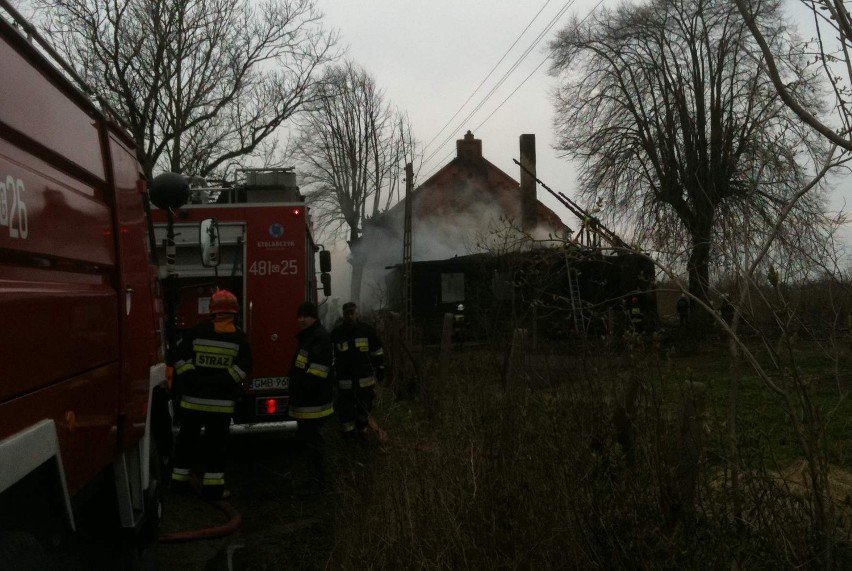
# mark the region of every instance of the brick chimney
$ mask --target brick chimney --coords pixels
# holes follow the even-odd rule
[[[522,225],[525,230],[533,230],[537,225],[536,173],[536,159],[535,134],[521,134],[520,139],[520,184]]]
[[[466,160],[476,160],[482,158],[482,141],[474,138],[474,136],[469,129],[462,140],[457,140],[457,157]]]

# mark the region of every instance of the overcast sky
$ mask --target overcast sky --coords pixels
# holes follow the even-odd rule
[[[552,106],[549,95],[556,82],[548,73],[546,45],[574,14],[582,17],[600,5],[615,6],[616,0],[315,0],[325,14],[326,24],[339,30],[342,44],[348,48],[348,56],[372,74],[389,99],[410,116],[415,135],[426,147],[427,161],[418,173],[416,183],[421,183],[455,156],[455,141],[469,129],[482,141],[484,157],[518,181],[519,169],[511,160],[518,158],[518,137],[524,133],[536,134],[538,177],[555,190],[574,198],[577,175],[573,164],[553,151]],[[538,198],[556,212],[570,227],[578,226],[564,207],[539,187]],[[840,208],[848,194],[845,183],[835,185],[833,208]],[[798,1],[787,0],[788,7],[798,7]],[[20,0],[12,4],[28,4]]]
[[[349,47],[349,56],[371,73],[393,103],[410,115],[416,137],[424,144],[430,143],[425,156],[432,156],[419,172],[416,183],[421,183],[455,156],[455,142],[469,130],[482,141],[484,157],[518,181],[520,168],[511,161],[519,158],[519,136],[528,132],[536,135],[538,177],[552,188],[573,197],[575,174],[570,161],[558,158],[552,147],[552,107],[547,94],[554,82],[547,72],[546,44],[574,12],[584,16],[599,0],[422,0],[316,0],[329,25],[339,29],[343,44]],[[539,188],[539,198],[574,227],[566,209]]]
[[[455,142],[469,130],[482,141],[484,157],[518,181],[520,168],[512,162],[519,157],[518,142],[521,133],[536,134],[537,176],[554,190],[575,198],[576,172],[573,163],[554,152],[552,127],[553,109],[549,94],[556,82],[548,73],[547,44],[574,14],[582,18],[601,5],[614,6],[617,0],[315,0],[328,26],[339,29],[342,45],[348,48],[348,56],[371,73],[392,103],[409,114],[416,138],[426,147],[425,161],[415,180],[419,185],[455,156]],[[576,229],[577,224],[563,206],[539,186],[538,198]],[[839,209],[844,193],[838,188],[833,206]],[[29,1],[12,0],[23,9]],[[798,1],[787,0],[788,7],[797,7]]]
[[[484,157],[518,181],[519,169],[511,160],[519,158],[518,139],[523,132],[536,134],[538,177],[553,189],[575,199],[576,172],[570,160],[558,157],[553,148],[551,90],[556,82],[548,73],[546,45],[574,13],[582,17],[600,5],[613,6],[617,0],[362,0],[316,0],[329,25],[339,29],[343,44],[349,47],[349,56],[372,74],[394,104],[409,113],[416,137],[424,144],[430,143],[425,155],[431,158],[416,177],[419,184],[455,156],[455,141],[469,129],[482,141]],[[538,197],[574,228],[578,225],[563,206],[539,186]],[[848,193],[845,184],[835,186],[833,208],[840,208]],[[796,8],[799,4],[790,0],[787,8]],[[802,10],[790,14],[803,17]]]

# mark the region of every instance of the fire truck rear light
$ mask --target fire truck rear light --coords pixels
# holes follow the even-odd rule
[[[302,210],[298,208],[294,208],[292,211],[293,216],[298,216],[301,214]]]
[[[289,398],[287,397],[276,396],[274,397],[266,397],[255,399],[255,414],[263,416],[268,415],[282,415],[286,414]]]

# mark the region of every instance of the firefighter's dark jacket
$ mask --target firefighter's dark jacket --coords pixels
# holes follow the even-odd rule
[[[332,344],[329,334],[319,321],[297,333],[298,346],[290,370],[290,416],[297,419],[316,419],[333,414],[333,393],[331,367],[332,363]]]
[[[213,322],[203,322],[187,331],[177,345],[177,358],[175,364],[175,370],[180,387],[181,398],[180,406],[185,409],[228,414],[233,413],[236,399],[242,391],[242,384],[252,369],[252,356],[247,336],[238,328],[231,332],[217,332]]]
[[[369,387],[375,385],[377,378],[381,380],[384,368],[384,354],[381,340],[373,327],[366,323],[357,321],[353,323],[342,323],[331,332],[331,338],[334,345],[334,369],[339,389],[343,390]]]

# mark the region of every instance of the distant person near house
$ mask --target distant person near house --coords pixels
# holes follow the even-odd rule
[[[678,300],[677,299],[676,309],[679,319],[679,325],[682,327],[687,326],[689,321],[690,305],[689,301],[685,294],[681,294]]]
[[[729,325],[732,323],[735,311],[735,309],[729,298],[727,294],[723,294],[721,301],[720,308],[720,315],[725,322]]]
[[[634,296],[630,299],[628,309],[629,316],[632,329],[635,333],[643,333],[645,325],[645,317],[638,298]]]

